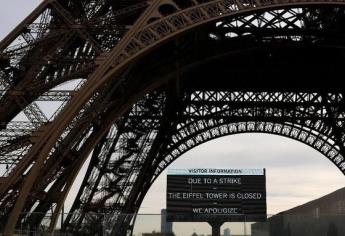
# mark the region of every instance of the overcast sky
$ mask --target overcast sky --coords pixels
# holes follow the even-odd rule
[[[341,172],[328,160],[321,154],[309,147],[296,141],[274,135],[252,134],[242,134],[220,138],[195,148],[181,157],[171,165],[171,168],[206,167],[239,168],[267,168],[267,176],[268,212],[274,214],[317,198],[343,187],[344,187],[345,179]],[[0,8],[0,40],[23,19],[41,1],[35,0],[13,0],[9,1],[3,1]],[[159,213],[161,208],[165,208],[166,186],[166,171],[157,180],[148,193],[142,205],[140,213]],[[68,208],[72,201],[70,196],[66,204]],[[75,187],[71,193],[78,191]],[[78,181],[77,186],[80,182],[81,176]]]

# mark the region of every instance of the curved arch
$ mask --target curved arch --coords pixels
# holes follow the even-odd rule
[[[322,154],[335,164],[343,174],[345,171],[345,165],[344,158],[332,140],[322,134],[313,133],[308,127],[303,127],[292,124],[284,123],[286,124],[260,121],[259,122],[252,121],[248,122],[241,122],[216,125],[209,127],[205,127],[198,130],[197,125],[191,125],[195,129],[184,138],[175,143],[165,152],[168,153],[159,165],[160,169],[157,169],[155,178],[153,180],[169,165],[175,160],[188,151],[195,147],[212,140],[224,136],[245,133],[264,133],[277,135],[289,138],[300,142],[309,146]]]
[[[122,70],[132,62],[177,35],[199,26],[205,24],[228,17],[258,10],[264,10],[285,7],[316,5],[320,5],[324,4],[331,5],[344,5],[344,2],[314,1],[313,2],[307,1],[292,2],[278,1],[257,5],[253,1],[251,4],[239,6],[240,2],[235,0],[229,7],[229,2],[217,0],[197,5],[159,19],[150,24],[146,25],[151,16],[156,14],[156,9],[161,5],[161,1],[155,1],[143,15],[138,19],[137,23],[124,37],[116,48],[109,54],[107,58],[92,75],[78,93],[70,101],[60,115],[44,134],[42,134],[42,138],[36,143],[28,155],[43,158],[47,156],[55,144],[58,138],[77,114],[82,107],[88,100],[99,88],[110,80],[115,78]],[[184,17],[191,17],[194,15],[188,15],[187,12],[191,13],[198,9],[201,18],[188,19]],[[168,31],[158,33],[162,29],[155,27],[159,22]],[[205,15],[203,8],[213,9],[217,11]],[[177,27],[170,23],[171,20],[182,23],[181,27]],[[119,115],[123,114],[124,110],[119,110]],[[156,83],[163,83],[162,80]]]
[[[330,146],[324,145],[323,145],[326,141],[324,140],[322,144],[322,141],[320,142],[319,143],[316,137],[315,140],[311,138],[311,139],[306,140],[310,142],[311,143],[308,145],[312,146],[311,144],[315,144],[314,148],[319,147],[317,148],[321,148],[321,146],[325,148],[324,150],[325,154],[328,150],[325,150]],[[107,71],[104,77],[102,77],[102,79],[104,83],[107,79],[112,79],[109,77],[113,77],[118,72],[114,72],[114,74],[110,74],[112,73],[111,71]],[[121,64],[122,63],[130,63],[125,61],[125,57],[126,56],[131,56],[136,57],[135,54],[133,54],[126,52],[125,54],[126,55],[121,55]],[[117,65],[112,62],[111,66],[115,66],[114,70],[121,71],[121,66],[119,66],[120,64]],[[90,85],[91,86],[87,88],[89,89],[93,89],[97,87],[97,85],[96,83],[94,84]],[[335,156],[337,154],[334,154],[334,150],[330,150],[332,151],[329,151],[330,155],[334,155]],[[337,159],[338,163],[342,161],[342,157],[338,157],[341,159]],[[150,24],[152,25],[156,24],[158,20]],[[136,41],[135,44],[138,45],[137,43],[140,41]],[[97,81],[97,83],[99,83],[101,83],[102,81]],[[147,52],[141,51],[143,54]],[[83,94],[83,95],[87,97],[87,94]],[[123,67],[126,67],[122,64],[120,65],[123,65]],[[96,87],[93,87],[93,85],[95,85]],[[293,132],[289,132],[287,133],[291,133]],[[157,46],[159,45],[158,43]],[[303,136],[298,136],[301,137]],[[137,38],[136,40],[138,40]],[[328,142],[327,144],[329,144]],[[152,48],[153,50],[153,47]],[[99,78],[100,80],[100,77]]]
[[[222,0],[216,0],[190,7],[167,16],[160,18],[149,24],[147,23],[153,15],[157,15],[156,9],[162,4],[161,1],[155,1],[137,22],[138,22],[124,37],[116,48],[109,54],[107,58],[102,64],[88,80],[84,86],[65,108],[62,115],[54,123],[54,131],[44,135],[43,140],[50,140],[44,143],[44,149],[36,148],[46,155],[48,154],[48,150],[63,131],[81,108],[88,100],[101,86],[117,76],[127,66],[135,60],[172,38],[186,31],[204,24],[223,19],[224,18],[251,12],[287,7],[292,7],[327,4],[328,5],[344,5],[345,2],[334,1],[315,1],[311,2],[306,0],[295,2],[278,1],[266,2],[255,1],[244,5],[238,1],[231,2]],[[189,15],[194,11],[200,13],[199,18],[195,18],[195,15]],[[170,21],[182,23],[179,27]],[[43,142],[37,142],[36,146],[42,146]],[[205,12],[205,8],[212,12]],[[161,31],[164,27],[166,31]],[[161,24],[159,28],[157,24]]]
[[[297,117],[305,117],[307,120],[318,112],[300,108],[283,109],[279,108],[266,110],[264,117],[252,107],[249,108],[245,106],[238,108],[235,104],[241,104],[246,101],[264,102],[271,101],[271,108],[275,108],[274,102],[276,99],[271,100],[270,97],[280,97],[279,93],[255,93],[249,92],[245,93],[237,92],[230,93],[218,92],[196,92],[191,95],[190,105],[186,109],[189,113],[194,114],[199,107],[192,103],[204,102],[208,105],[201,106],[201,115],[196,117],[179,125],[176,131],[172,134],[171,141],[167,146],[166,150],[162,156],[163,158],[156,172],[157,175],[168,165],[184,153],[193,148],[203,143],[216,138],[228,135],[240,133],[267,133],[281,135],[301,142],[311,147],[321,153],[335,164],[341,172],[345,174],[345,162],[341,148],[337,142],[336,137],[329,134],[333,128],[328,126],[324,120],[320,117],[318,122],[299,121]],[[317,95],[309,94],[307,100],[312,101],[319,100]],[[212,101],[216,103],[222,101],[222,105],[216,105],[208,107]],[[302,101],[299,99],[306,96],[305,94],[298,98],[294,101]],[[317,106],[321,105],[318,101],[312,105]],[[295,114],[291,116],[281,116],[284,114]],[[288,101],[281,97],[280,102]],[[223,105],[227,103],[233,104],[234,108],[230,105]],[[213,117],[211,120],[207,117]]]
[[[101,86],[112,80],[116,80],[116,76],[120,74],[127,66],[145,54],[151,51],[155,48],[171,39],[177,35],[204,24],[227,17],[252,11],[270,9],[281,7],[322,4],[343,5],[343,2],[309,2],[305,1],[290,3],[276,1],[264,6],[253,2],[247,3],[231,2],[230,6],[224,8],[224,4],[231,1],[212,1],[189,8],[163,18],[158,19],[148,25],[150,27],[142,27],[152,16],[156,14],[155,10],[162,2],[156,0],[143,16],[138,21],[138,22],[115,49],[91,77],[77,95],[73,98],[60,115],[51,125],[47,126],[39,140],[34,145],[28,156],[29,160],[35,158],[35,162],[30,173],[27,178],[20,193],[20,197],[24,198],[28,195],[40,168],[49,154],[58,139],[92,95],[96,93]],[[119,118],[139,97],[138,93],[129,98],[127,103],[121,103],[115,113]],[[16,217],[14,212],[9,219],[8,229],[12,228]],[[17,201],[14,211],[19,212],[23,204]],[[164,81],[159,81],[146,90],[149,92]],[[170,20],[183,23],[180,28],[170,22]],[[193,16],[186,13],[189,11],[196,13],[198,17],[189,18]],[[148,28],[156,25],[161,22],[163,28]],[[152,35],[141,34],[142,30],[147,30]],[[120,78],[118,82],[115,86],[120,86],[121,83]],[[174,16],[180,16],[183,18],[171,18]]]
[[[288,138],[302,143],[314,149],[326,157],[344,174],[345,172],[345,160],[339,149],[333,140],[328,137],[327,135],[312,129],[311,127],[290,123],[279,123],[260,121],[254,121],[238,122],[217,124],[212,122],[208,124],[202,120],[200,125],[196,124],[201,121],[192,122],[188,126],[192,128],[191,132],[186,132],[182,130],[188,130],[188,127],[183,127],[174,134],[178,137],[179,133],[184,133],[185,137],[181,139],[180,138],[176,138],[177,141],[167,150],[163,160],[159,163],[154,176],[153,175],[149,186],[145,191],[146,193],[162,172],[174,161],[185,153],[194,148],[207,142],[224,136],[247,133],[262,133],[276,135]]]
[[[147,11],[138,20],[136,25],[124,37],[119,44],[89,79],[76,95],[71,100],[62,113],[50,127],[49,132],[45,132],[39,142],[34,145],[33,151],[28,155],[38,155],[42,158],[46,157],[58,138],[77,113],[88,100],[99,88],[110,80],[114,78],[127,66],[132,62],[175,36],[193,28],[224,18],[254,11],[272,9],[280,7],[286,7],[316,5],[320,5],[324,4],[331,5],[344,5],[344,2],[334,1],[335,2],[312,1],[305,1],[293,2],[277,1],[256,5],[253,1],[251,4],[238,6],[244,4],[234,0],[230,6],[228,1],[217,0],[197,5],[159,19],[147,25],[146,24],[152,15],[155,15],[157,8],[161,5],[161,1],[155,1]],[[192,12],[198,9],[201,18],[188,19],[184,17],[192,17],[192,15],[188,15],[187,12]],[[158,37],[161,28],[156,27],[159,22],[166,27],[164,32],[160,32],[162,37]],[[178,22],[182,22],[182,26],[178,27],[170,22],[172,20]],[[213,9],[216,11],[206,14],[204,8]],[[119,111],[120,116],[124,111]]]

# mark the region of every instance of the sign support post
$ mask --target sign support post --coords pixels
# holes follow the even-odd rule
[[[212,222],[208,222],[212,228],[212,236],[218,236],[222,235],[220,233],[221,226],[222,226],[224,222],[216,221],[210,221]]]

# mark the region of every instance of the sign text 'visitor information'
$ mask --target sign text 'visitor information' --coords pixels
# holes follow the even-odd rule
[[[184,222],[223,221],[237,222],[240,221],[264,221],[266,218],[266,178],[264,169],[218,169],[210,168],[202,169],[196,168],[194,169],[169,169],[167,177],[167,220]]]

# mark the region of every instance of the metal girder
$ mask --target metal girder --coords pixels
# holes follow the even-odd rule
[[[1,55],[7,63],[4,68],[6,71],[16,70],[20,73],[9,72],[9,78],[12,82],[11,89],[7,88],[2,94],[1,108],[5,110],[9,108],[14,109],[13,100],[21,95],[25,94],[25,100],[20,102],[21,106],[30,104],[43,93],[57,85],[76,78],[85,78],[95,69],[94,58],[104,50],[104,46],[99,45],[95,38],[102,42],[102,29],[92,34],[88,33],[89,27],[94,29],[102,27],[98,23],[101,17],[112,17],[113,15],[125,17],[126,13],[130,14],[134,11],[138,11],[139,7],[135,9],[124,9],[120,12],[115,12],[111,11],[110,6],[105,3],[100,2],[97,4],[91,2],[85,6],[89,12],[84,12],[89,18],[74,15],[68,11],[73,11],[58,1],[45,1],[13,32],[9,35],[8,39],[3,41]],[[16,44],[16,40],[24,35],[32,35],[33,33],[34,37],[24,43]],[[13,114],[1,120],[8,120],[14,117],[23,108],[18,108],[7,114]],[[112,28],[107,30],[108,34],[119,31],[117,27],[121,28],[120,24],[115,22]],[[95,10],[103,4],[106,5],[102,13],[92,16]],[[33,117],[33,114],[38,114],[36,109],[29,109],[29,117]],[[127,31],[123,29],[121,33],[117,33],[119,37]],[[12,40],[13,44],[8,43]],[[33,110],[37,112],[30,112]]]
[[[178,21],[171,21],[176,18],[171,16],[162,18],[161,23],[161,27],[157,28],[157,22],[151,23],[144,27],[143,27],[149,20],[151,16],[150,14],[156,14],[159,6],[163,4],[162,2],[158,1],[153,3],[147,11],[138,21],[139,23],[133,27],[129,33],[125,35],[118,46],[108,55],[107,63],[102,63],[102,65],[97,71],[100,73],[94,73],[92,77],[88,80],[80,94],[83,94],[85,100],[73,99],[66,110],[66,116],[62,116],[64,121],[60,120],[58,123],[61,125],[69,122],[83,103],[85,103],[92,94],[101,84],[106,82],[108,78],[114,77],[114,72],[108,72],[110,67],[116,67],[112,70],[119,70],[128,63],[129,63],[130,59],[136,57],[147,48],[153,48],[149,45],[157,45],[162,40],[166,40],[169,35],[175,35],[177,31],[183,31],[193,26],[192,22],[199,22],[201,18],[205,23],[211,20],[221,19],[234,13],[252,7],[261,7],[266,4],[252,5],[247,6],[241,5],[237,6],[235,2],[233,4],[238,7],[232,9],[228,4],[221,1],[212,1],[198,6],[194,6],[190,9],[182,10],[183,14],[179,13],[171,14],[178,17]],[[184,13],[189,10],[195,14],[188,15]],[[273,7],[275,3],[270,3],[265,7]],[[135,38],[131,32],[136,32]],[[58,138],[50,135],[51,139]],[[177,27],[174,22],[181,25]],[[98,79],[100,76],[104,78],[102,80]],[[56,135],[59,135],[57,129],[56,130]],[[287,3],[280,3],[280,5],[284,5]],[[160,34],[162,38],[157,38]],[[193,19],[189,17],[194,17]]]
[[[6,39],[1,42],[1,59],[4,64],[1,64],[1,92],[0,107],[2,117],[1,120],[4,126],[16,115],[22,110],[37,129],[42,124],[48,121],[47,117],[40,109],[34,101],[61,101],[65,103],[69,100],[74,91],[67,92],[57,91],[46,91],[51,88],[67,81],[77,78],[86,78],[88,74],[94,70],[95,66],[92,62],[94,55],[87,40],[87,43],[79,42],[75,35],[74,30],[83,36],[87,35],[86,28],[76,26],[83,24],[79,23],[66,22],[73,25],[66,25],[59,20],[62,18],[71,17],[66,10],[62,9],[61,5],[54,1],[45,1],[9,35]],[[57,17],[51,8],[58,9],[65,14]],[[133,13],[128,8],[128,11],[119,12],[118,16],[125,17],[126,12]],[[98,8],[97,4],[91,3],[92,7],[88,10],[94,12],[93,7]],[[21,37],[25,39],[24,43],[18,43]],[[15,155],[7,158],[19,160]],[[114,26],[112,30],[108,30],[109,33],[118,29]],[[90,18],[86,21],[94,22],[96,19]],[[110,16],[107,12],[109,11],[109,7],[103,14]],[[104,15],[100,14],[95,17],[104,17]],[[47,45],[53,45],[47,50]],[[92,28],[94,29],[99,26],[97,24]]]
[[[44,93],[40,95],[33,95],[38,97],[37,98],[35,101],[57,101],[62,102],[70,100],[70,99],[75,93],[75,91],[73,90],[51,90]],[[1,90],[0,93],[5,93],[5,90]],[[16,96],[15,93],[14,96]],[[20,96],[19,93],[18,96]]]
[[[139,116],[134,115],[139,110],[145,113],[154,113],[160,116],[164,100],[164,96],[160,94],[157,95],[149,96],[134,107],[124,118],[119,121],[116,132],[112,131],[109,134],[95,151],[92,157],[88,172],[90,177],[84,181],[78,195],[79,201],[75,202],[72,208],[71,213],[66,220],[65,228],[72,231],[78,231],[80,227],[91,234],[95,230],[100,230],[97,228],[89,228],[85,213],[88,212],[106,213],[119,212],[124,206],[120,203],[125,201],[128,196],[128,192],[132,187],[132,179],[136,176],[144,157],[146,156],[152,141],[156,135],[159,119],[149,119],[145,121]],[[99,220],[100,214],[91,220]],[[110,207],[103,207],[106,203]]]
[[[278,134],[298,140],[318,150],[331,160],[341,171],[345,172],[344,149],[344,93],[328,90],[326,85],[318,91],[309,92],[276,90],[272,92],[228,89],[224,91],[208,89],[202,90],[182,83],[186,78],[179,74],[185,58],[180,59],[179,46],[200,29],[204,29],[197,45],[192,45],[197,50],[208,50],[201,45],[224,43],[233,44],[234,51],[237,47],[235,42],[250,39],[252,44],[300,42],[299,46],[319,43],[323,46],[344,47],[342,40],[343,10],[339,10],[343,2],[303,1],[287,2],[282,0],[272,1],[234,1],[230,0],[190,1],[157,0],[153,1],[121,1],[117,3],[108,1],[51,1],[46,1],[11,34],[0,45],[1,90],[0,109],[7,111],[0,114],[4,137],[0,147],[6,161],[12,155],[13,165],[0,184],[0,205],[3,210],[0,217],[7,220],[3,233],[10,236],[19,220],[33,227],[39,225],[48,210],[53,210],[54,215],[50,222],[50,230],[54,228],[59,210],[77,173],[95,146],[88,171],[89,177],[84,179],[78,197],[65,224],[65,229],[73,231],[83,230],[90,234],[96,233],[84,225],[104,220],[101,216],[88,214],[96,212],[108,213],[110,221],[114,222],[113,235],[124,235],[133,229],[133,216],[119,217],[121,213],[136,213],[149,187],[162,170],[182,154],[199,144],[220,136],[244,132],[262,132]],[[63,105],[52,118],[51,122],[47,122],[35,105],[29,107],[30,129],[14,130],[10,128],[12,118],[34,101],[62,101]],[[172,76],[165,71],[160,76],[154,76],[154,62],[138,59],[152,56],[164,58],[170,56],[172,50],[167,50],[173,43],[175,48],[172,66],[177,72]],[[53,91],[54,87],[74,79],[83,79],[86,83],[69,91]],[[314,11],[306,6],[330,4],[337,10],[329,12]],[[14,43],[20,36],[26,41],[20,44]],[[153,69],[146,75],[145,67]],[[20,217],[22,211],[28,212]],[[16,106],[15,110],[6,110]]]
[[[73,231],[82,228],[83,232],[94,233],[102,228],[89,229],[87,225],[93,225],[90,220],[97,222],[104,222],[103,216],[106,212],[109,221],[118,222],[118,226],[113,229],[118,233],[131,229],[132,216],[136,213],[143,197],[151,184],[164,168],[185,152],[199,144],[218,137],[226,135],[247,132],[261,132],[278,134],[303,142],[321,152],[336,164],[344,171],[343,159],[339,147],[332,142],[332,129],[326,122],[328,116],[322,103],[321,94],[299,93],[233,92],[197,91],[191,94],[184,94],[184,106],[178,105],[185,108],[168,119],[171,128],[175,126],[176,130],[169,135],[167,142],[163,145],[163,139],[156,136],[149,149],[157,155],[150,156],[154,161],[147,156],[142,162],[140,172],[134,179],[133,184],[141,187],[140,190],[133,188],[133,185],[126,185],[121,179],[132,175],[115,175],[116,171],[120,170],[120,166],[106,165],[102,156],[95,152],[89,168],[94,169],[86,176],[90,176],[81,189],[71,215],[66,220],[66,231]],[[129,120],[134,119],[140,121],[147,116],[143,113],[148,110],[138,104],[133,107],[131,114],[123,118]],[[107,201],[100,201],[99,196],[103,193],[106,200],[111,196],[107,194],[109,186],[113,186],[114,194],[119,194],[112,204]],[[328,103],[330,107],[339,107],[343,99],[341,94],[334,94],[332,101]],[[114,154],[125,155],[117,160],[122,163],[126,158],[126,152],[114,149]],[[154,117],[158,120],[165,120],[168,116],[159,111]],[[108,150],[110,143],[105,139],[100,145],[105,147],[97,150]],[[130,128],[124,130],[134,132],[138,123],[132,123]],[[129,144],[125,139],[115,139],[124,145]],[[154,147],[154,141],[161,143],[158,151]],[[150,170],[143,168],[144,163],[150,163]],[[199,109],[191,109],[197,101]],[[137,165],[133,163],[129,165],[134,171]],[[135,203],[130,200],[129,196],[135,197]],[[118,216],[122,213],[128,217],[122,218]],[[88,219],[87,214],[92,214],[92,218]],[[173,104],[181,104],[174,100]],[[310,111],[311,106],[317,107]],[[104,177],[108,175],[113,176],[112,178]],[[283,115],[284,112],[292,116]],[[94,190],[85,190],[89,187]],[[100,195],[95,193],[96,188]],[[152,162],[156,163],[153,168]],[[202,106],[208,108],[203,110]],[[196,115],[200,119],[195,119]],[[105,182],[100,182],[104,178]],[[220,116],[216,116],[217,112]]]

